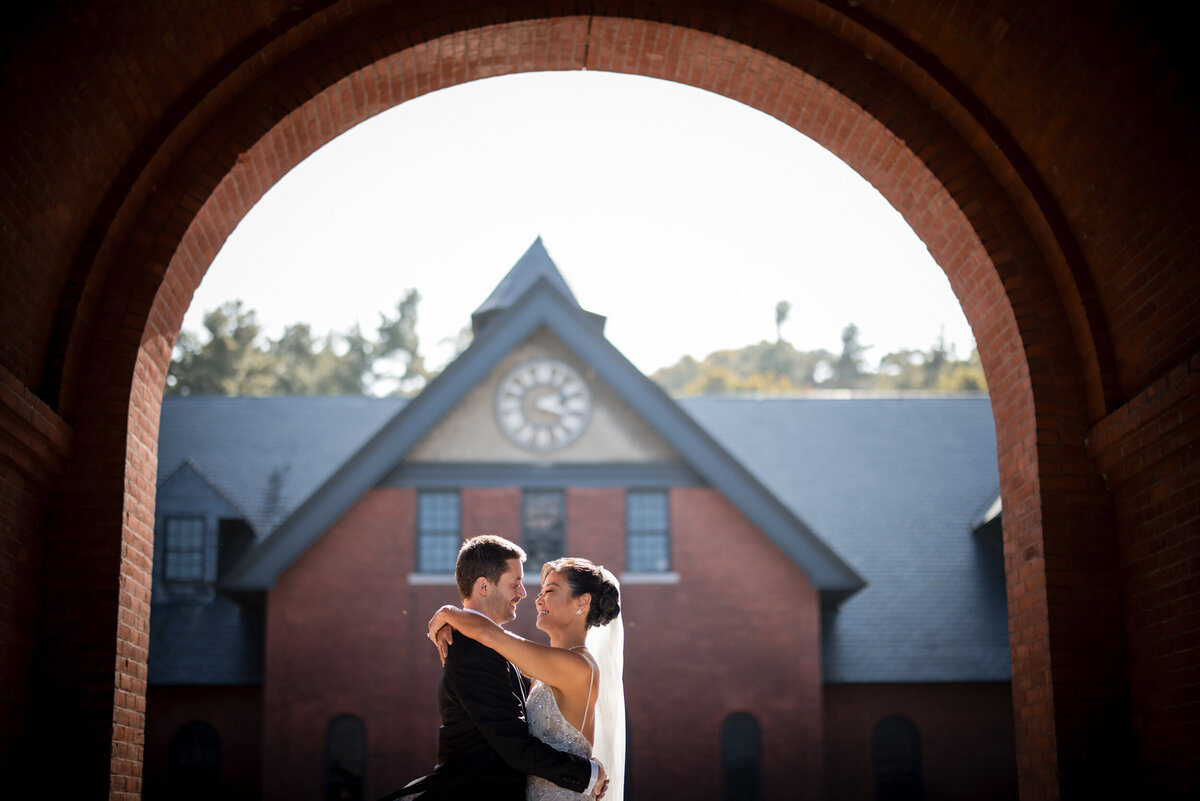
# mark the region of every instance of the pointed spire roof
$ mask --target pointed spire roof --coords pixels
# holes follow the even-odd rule
[[[477,338],[498,314],[514,305],[537,281],[544,279],[567,299],[573,307],[581,308],[566,282],[546,250],[540,235],[510,270],[489,296],[472,315],[473,333]]]

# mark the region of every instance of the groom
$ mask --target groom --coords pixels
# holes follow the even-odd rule
[[[431,801],[485,798],[494,801],[525,801],[526,775],[537,775],[574,792],[589,793],[600,799],[607,784],[602,767],[597,762],[554,749],[529,733],[525,715],[526,688],[517,669],[499,654],[467,637],[455,637],[450,645],[438,687],[440,717],[438,760],[433,772],[378,801],[414,798]],[[526,594],[523,584],[524,551],[516,545],[492,534],[470,538],[459,551],[455,574],[464,607],[503,626],[516,618],[516,606]]]

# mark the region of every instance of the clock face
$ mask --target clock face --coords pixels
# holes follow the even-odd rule
[[[571,366],[559,360],[542,358],[523,362],[508,372],[499,383],[496,394],[496,414],[501,431],[518,446],[533,451],[551,451],[563,448],[578,439],[585,429],[591,411],[591,396],[587,383]]]

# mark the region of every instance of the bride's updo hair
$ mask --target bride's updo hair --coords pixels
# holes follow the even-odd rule
[[[550,572],[560,574],[566,578],[572,597],[577,597],[585,593],[591,595],[591,602],[586,621],[587,628],[606,625],[618,616],[620,609],[619,589],[613,581],[606,577],[607,571],[586,559],[571,557],[565,557],[545,563],[542,569],[541,576],[543,583]]]

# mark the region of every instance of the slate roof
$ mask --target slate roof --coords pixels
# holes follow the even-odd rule
[[[240,510],[259,538],[264,537],[321,486],[357,449],[408,402],[405,398],[295,397],[166,397],[163,404],[160,427],[158,474],[161,486],[187,459],[234,506]]]
[[[1011,675],[1003,557],[997,537],[974,530],[999,495],[994,422],[989,398],[981,396],[913,397],[687,398],[679,403],[862,576],[868,585],[845,601],[823,623],[824,680],[831,683],[1007,680]]]
[[[348,397],[166,397],[163,402],[159,443],[159,492],[182,480],[194,487],[193,474],[219,496],[222,516],[241,516],[261,539],[297,508],[385,422],[406,404],[404,399]],[[201,684],[218,685],[257,684],[262,682],[264,631],[262,601],[216,593],[207,599],[173,598],[163,592],[154,592],[151,605],[151,646],[148,657],[148,682],[157,685]]]
[[[546,250],[540,235],[509,271],[488,297],[472,314],[473,335],[480,336],[498,314],[512,307],[540,280],[545,280],[580,313],[602,332],[605,318],[590,312],[584,311]]]
[[[156,601],[151,604],[151,646],[148,656],[148,683],[155,685],[253,685],[263,683],[265,634],[263,609],[260,602],[241,602],[217,592],[209,601]]]

